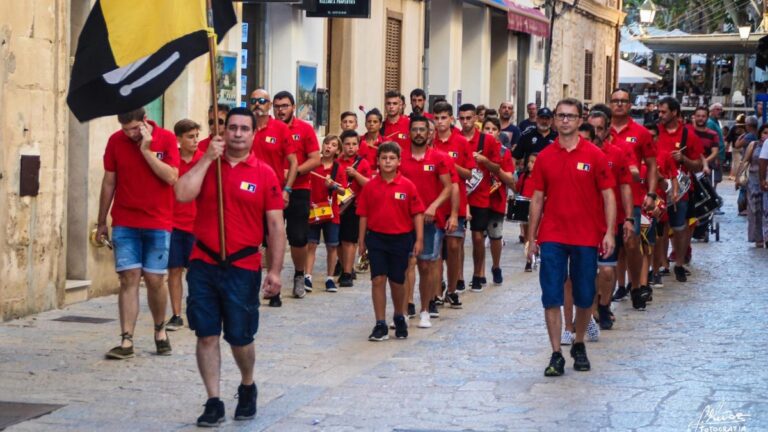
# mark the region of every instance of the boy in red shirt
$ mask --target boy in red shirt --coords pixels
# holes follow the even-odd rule
[[[409,145],[410,118],[402,114],[404,107],[402,96],[398,91],[388,91],[385,95],[385,108],[387,117],[381,128],[380,132],[384,141],[392,141],[398,144],[401,148],[401,152],[406,153],[410,150]]]
[[[182,279],[183,270],[189,267],[189,259],[195,239],[193,232],[196,213],[196,207],[194,202],[182,203],[177,200],[174,204],[173,227],[170,243],[168,263],[168,283],[172,312],[172,316],[166,325],[167,330],[173,331],[183,327],[184,322],[181,316],[181,302],[183,294]],[[186,119],[175,123],[174,130],[179,145],[180,153],[179,177],[183,176],[199,160],[203,153],[199,150],[198,143],[200,125],[191,120]],[[224,130],[223,122],[219,129]]]
[[[360,229],[361,237],[359,245],[361,253],[367,250],[372,280],[372,295],[376,324],[368,340],[379,341],[388,339],[388,328],[385,320],[386,300],[386,285],[389,280],[394,310],[395,334],[397,338],[406,338],[408,334],[407,326],[404,315],[406,294],[404,289],[405,275],[410,255],[419,256],[422,250],[423,234],[424,206],[420,199],[415,184],[398,173],[401,152],[397,143],[385,142],[380,145],[377,151],[380,174],[366,184],[357,200],[357,213],[360,218]]]
[[[534,189],[532,180],[530,181],[534,168],[538,153],[531,153],[528,157],[524,170],[519,176],[515,186],[516,193],[521,197],[529,199],[533,196]],[[523,244],[528,243],[528,223],[521,223],[521,228],[523,232]],[[532,272],[532,260],[526,255],[526,264],[524,270],[526,272]]]
[[[342,132],[340,137],[342,144],[342,153],[338,161],[348,180],[349,186],[354,197],[359,197],[362,189],[371,177],[371,168],[367,160],[358,153],[360,136],[352,130]],[[341,215],[340,226],[341,254],[341,264],[342,270],[339,280],[340,287],[353,287],[352,273],[356,254],[356,249],[359,239],[359,218],[356,211],[356,204],[357,198],[353,198],[352,202]]]
[[[326,292],[337,292],[337,288],[332,276],[334,266],[337,260],[337,250],[339,243],[339,230],[340,216],[337,195],[347,183],[346,176],[339,163],[335,160],[340,150],[340,139],[334,135],[327,135],[323,142],[320,166],[314,169],[314,173],[310,179],[310,206],[307,261],[307,271],[304,277],[305,290],[309,292],[313,291],[312,276],[317,248],[322,233],[325,242],[327,259],[327,272],[325,286]]]
[[[380,132],[383,122],[383,116],[379,109],[375,108],[367,112],[365,118],[365,127],[367,132],[361,137],[360,144],[359,155],[366,159],[374,172],[377,168],[377,147],[384,141]]]

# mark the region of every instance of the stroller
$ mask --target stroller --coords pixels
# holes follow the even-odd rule
[[[715,191],[714,186],[714,172],[708,177],[701,173],[697,173],[691,177],[694,185],[691,196],[688,214],[689,220],[696,219],[696,225],[693,232],[693,238],[705,242],[709,242],[709,238],[711,234],[715,234],[715,241],[720,241],[720,226],[719,222],[715,220],[715,212],[724,205],[722,198]]]

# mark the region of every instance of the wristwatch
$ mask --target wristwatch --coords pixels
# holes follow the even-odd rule
[[[630,222],[634,224],[635,220],[634,218],[628,217],[629,218],[625,218],[624,222]]]
[[[647,195],[648,196],[655,200],[658,198],[657,194],[654,192],[648,192]]]
[[[283,191],[284,191],[290,194],[292,193],[292,188],[287,186],[284,186]]]

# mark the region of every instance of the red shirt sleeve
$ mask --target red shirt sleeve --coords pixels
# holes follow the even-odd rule
[[[409,204],[411,217],[412,216],[425,212],[425,207],[420,198],[416,187],[412,185],[411,190],[409,194],[410,198],[410,202]]]
[[[179,168],[180,164],[180,154],[178,146],[175,135],[170,133],[165,134],[165,146],[164,150],[166,155],[163,161],[170,166],[177,168]]]
[[[263,163],[261,164],[262,178],[263,178],[265,187],[261,188],[264,194],[264,207],[265,211],[282,210],[284,206],[281,187],[273,170],[266,164]]]
[[[536,161],[537,167],[532,171],[530,175],[526,177],[526,180],[530,185],[534,191],[544,191],[545,185],[545,181],[543,173],[542,161],[546,163],[546,155],[541,154]]]
[[[688,128],[688,133],[685,154],[689,159],[695,160],[699,160],[703,154],[703,146],[701,140],[692,128]]]
[[[310,153],[315,152],[319,152],[320,148],[319,149],[319,144],[314,130],[309,124],[306,129],[304,147],[305,154],[309,155]]]
[[[489,160],[494,163],[499,164],[501,163],[501,145],[499,141],[492,136],[488,135],[486,140],[490,137],[490,142],[485,144],[487,148],[488,152],[484,152]]]
[[[652,137],[650,133],[647,129],[643,128],[643,133],[640,134],[639,139],[640,139],[641,153],[644,159],[649,158],[656,157],[657,153],[657,149]]]
[[[115,144],[113,139],[111,137],[107,144],[104,155],[103,162],[105,171],[111,172],[115,172],[117,168],[116,167]]]
[[[607,159],[601,152],[600,154],[596,154],[595,160],[596,170],[596,184],[599,190],[612,189],[615,185],[615,181],[612,175],[608,166]]]

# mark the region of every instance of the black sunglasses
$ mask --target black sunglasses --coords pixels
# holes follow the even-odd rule
[[[250,99],[250,103],[253,105],[258,104],[262,105],[267,103],[271,101],[267,98],[261,97],[259,98],[252,98]]]
[[[218,119],[218,124],[221,126],[225,125],[225,121],[222,119]],[[211,126],[213,126],[214,122],[212,119],[209,119],[208,121],[208,125]]]

